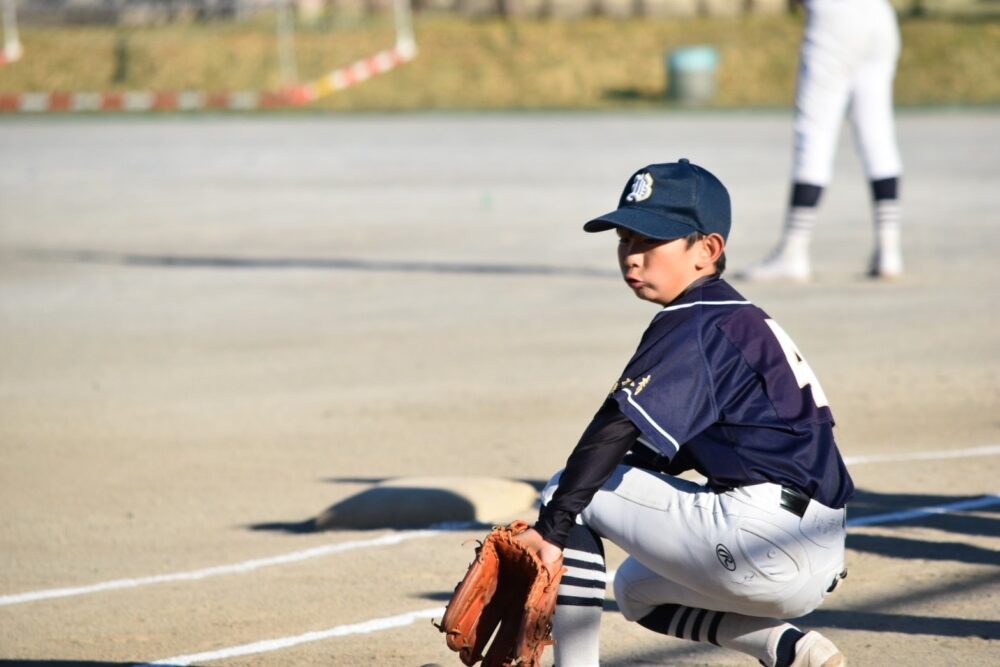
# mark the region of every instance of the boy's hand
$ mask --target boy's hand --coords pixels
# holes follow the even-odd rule
[[[514,537],[514,539],[520,542],[526,547],[537,553],[542,562],[547,565],[551,565],[557,562],[562,556],[562,549],[556,545],[547,541],[535,529],[531,528]]]

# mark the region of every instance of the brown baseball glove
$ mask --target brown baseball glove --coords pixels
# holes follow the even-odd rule
[[[546,644],[552,643],[551,630],[559,583],[564,571],[561,560],[549,565],[544,564],[535,553],[513,538],[529,528],[525,521],[516,521],[507,526],[496,526],[476,550],[476,555],[463,579],[456,587],[438,629],[445,633],[448,647],[457,652],[464,665],[473,665],[482,659],[484,667],[538,667]],[[483,652],[492,636],[493,640],[487,651]]]

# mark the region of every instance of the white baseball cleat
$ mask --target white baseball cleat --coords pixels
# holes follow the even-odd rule
[[[847,663],[846,658],[829,639],[815,631],[809,631],[795,645],[795,658],[789,667],[844,667]]]
[[[737,278],[754,282],[775,282],[779,281],[808,282],[811,278],[811,268],[808,255],[803,252],[793,252],[784,246],[779,246],[763,260],[737,273]]]

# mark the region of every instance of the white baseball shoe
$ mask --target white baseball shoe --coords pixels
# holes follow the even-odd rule
[[[832,642],[821,634],[815,631],[809,631],[795,645],[795,658],[789,667],[844,667],[847,663],[846,658]]]
[[[808,282],[811,278],[811,265],[807,254],[803,251],[794,251],[783,243],[761,261],[735,274],[737,278],[753,282],[777,282],[781,281],[802,282]]]

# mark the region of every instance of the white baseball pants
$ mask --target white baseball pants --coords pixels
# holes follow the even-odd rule
[[[899,176],[902,170],[893,118],[893,81],[900,49],[899,29],[894,10],[888,0],[808,0],[806,26],[801,48],[796,98],[795,142],[793,182],[827,186],[831,178],[839,132],[848,104],[854,133],[869,179],[876,180]]]
[[[758,484],[718,494],[701,485],[664,474],[621,465],[577,519],[630,554],[616,573],[614,587],[618,605],[627,620],[640,620],[659,605],[670,604],[763,617],[790,618],[801,616],[817,608],[844,567],[846,513],[811,501],[802,519],[779,505],[780,485]],[[548,502],[558,483],[558,473],[543,491],[542,502]]]

